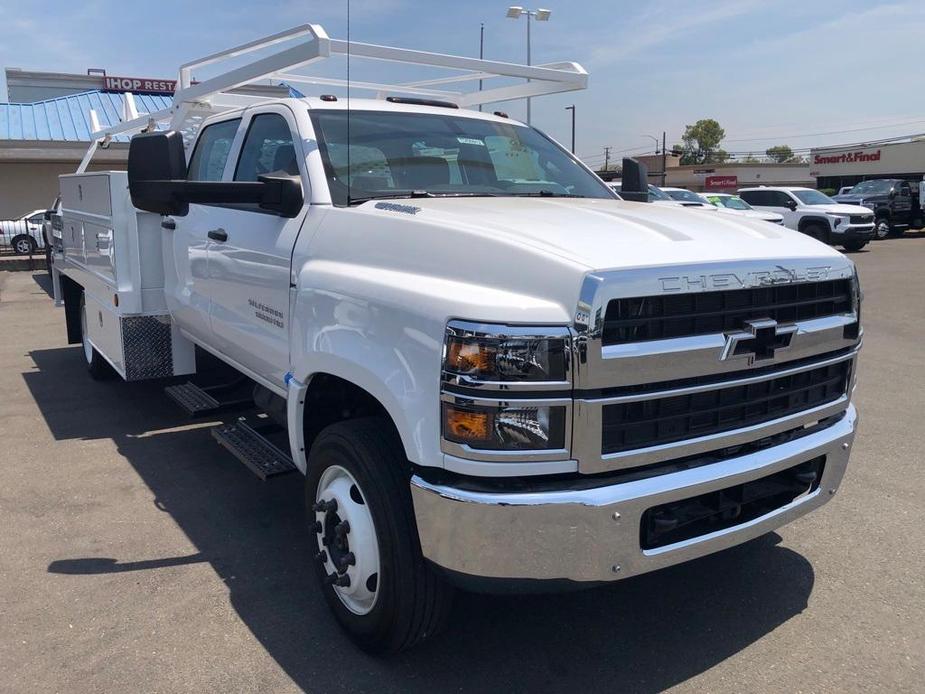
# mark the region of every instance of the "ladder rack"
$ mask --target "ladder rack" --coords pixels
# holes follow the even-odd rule
[[[306,24],[194,60],[181,65],[172,104],[167,108],[150,114],[138,114],[130,94],[126,94],[123,122],[109,127],[93,129],[91,144],[77,172],[83,173],[97,148],[108,144],[114,136],[152,130],[163,124],[182,133],[187,147],[191,143],[202,121],[210,115],[267,99],[228,92],[233,89],[265,79],[275,79],[294,85],[334,86],[374,92],[377,98],[398,94],[442,99],[466,107],[583,89],[587,86],[588,73],[577,63],[563,62],[531,66],[332,39],[319,24]],[[302,69],[338,55],[353,59],[379,60],[455,71],[456,74],[412,82],[391,84],[330,78],[300,73]],[[280,45],[287,44],[249,62],[199,82],[193,80],[193,70]],[[455,90],[446,87],[493,78],[518,78],[528,80],[523,83],[478,90]],[[99,122],[91,111],[91,123]]]

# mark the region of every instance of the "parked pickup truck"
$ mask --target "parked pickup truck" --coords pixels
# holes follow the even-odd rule
[[[230,106],[201,119],[194,135],[143,124],[179,113],[188,99],[202,109],[204,84],[184,84],[182,71],[173,111],[137,118],[146,131],[131,139],[128,171],[62,176],[64,262],[56,261],[70,342],[81,343],[91,376],[116,370],[128,380],[195,372],[203,351],[223,361],[251,386],[253,405],[283,432],[281,444],[237,418],[216,427],[216,438],[262,476],[293,469],[304,473],[312,573],[338,621],[359,645],[371,651],[399,651],[438,631],[447,621],[453,588],[498,591],[591,587],[686,561],[756,538],[827,503],[841,486],[858,420],[852,401],[861,338],[859,278],[850,259],[808,236],[760,221],[617,199],[593,172],[542,132],[507,117],[419,97],[392,99],[294,98]],[[195,383],[170,387],[190,411],[216,412],[222,396]],[[515,68],[535,96],[544,76],[564,81],[579,68]],[[453,57],[481,77],[499,64]],[[236,69],[228,84],[268,74]],[[352,43],[352,54],[386,50]],[[313,54],[305,48],[291,58],[301,64]]]
[[[875,219],[875,238],[882,239],[894,235],[900,235],[911,226],[917,228],[923,224],[923,216],[918,193],[918,187],[903,179],[872,179],[856,184],[848,193],[836,195],[833,200],[841,204],[858,205],[873,211]]]

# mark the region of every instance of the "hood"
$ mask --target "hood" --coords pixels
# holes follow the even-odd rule
[[[834,196],[833,198],[837,203],[844,204],[851,204],[856,205],[860,204],[864,201],[885,200],[889,197],[885,194],[871,194],[867,195],[855,194],[844,194],[842,195]]]
[[[754,209],[750,210],[739,210],[722,207],[716,209],[721,213],[753,219],[758,219],[778,223],[783,220],[783,216],[776,213],[763,211]]]
[[[812,205],[807,207],[812,210],[835,215],[855,215],[859,214],[859,209],[858,205],[846,204],[826,204],[822,205]]]
[[[474,237],[485,236],[508,245],[520,245],[585,266],[589,270],[600,270],[708,262],[797,258],[844,258],[837,251],[801,233],[745,217],[703,213],[701,209],[601,199],[485,198],[423,198],[400,201],[407,211],[377,208],[375,201],[364,203],[362,209],[376,215],[407,219],[445,229],[447,237],[462,234]]]

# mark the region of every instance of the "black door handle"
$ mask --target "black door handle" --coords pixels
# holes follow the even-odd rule
[[[223,228],[218,228],[207,232],[207,236],[211,239],[216,241],[223,242],[227,241],[228,237],[227,233]]]
[[[164,218],[161,222],[161,228],[168,230],[176,230],[176,223],[174,219],[168,218]]]

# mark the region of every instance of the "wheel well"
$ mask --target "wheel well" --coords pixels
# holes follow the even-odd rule
[[[83,289],[79,284],[69,277],[62,274],[60,277],[60,284],[64,301],[64,308],[66,324],[67,338],[68,344],[76,344],[82,342],[80,314],[80,302]]]
[[[798,230],[802,232],[807,227],[811,225],[816,225],[821,227],[827,234],[830,229],[828,221],[824,218],[816,217],[805,217],[798,223]]]
[[[337,422],[364,417],[381,416],[388,422],[399,444],[401,440],[394,422],[385,407],[372,395],[362,388],[340,377],[324,373],[318,373],[311,377],[306,393],[303,419],[305,452],[309,452],[314,441],[324,428]]]

